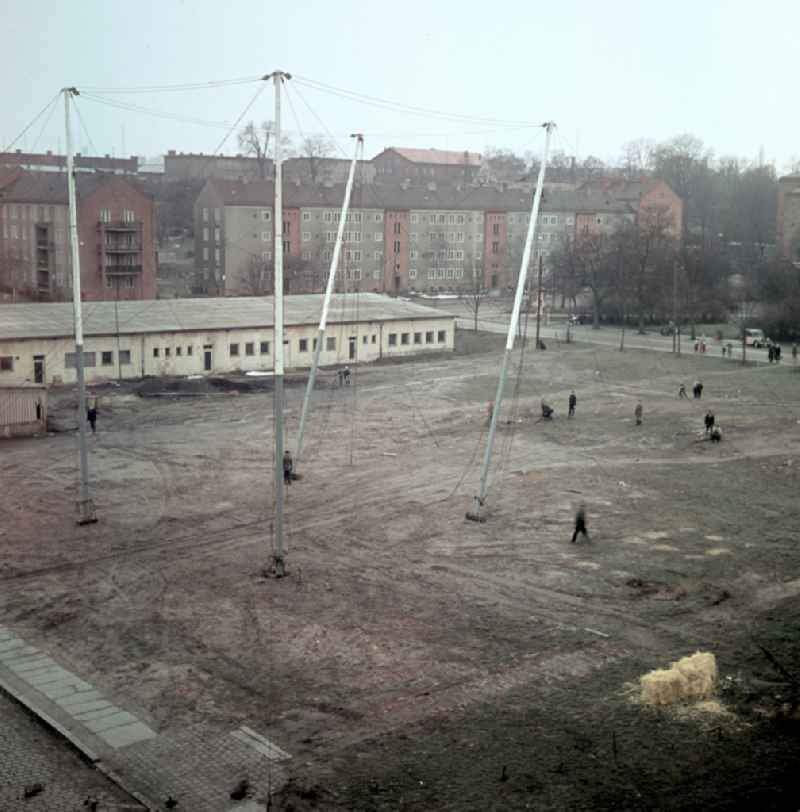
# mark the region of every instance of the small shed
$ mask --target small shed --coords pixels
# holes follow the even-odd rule
[[[47,421],[47,390],[45,386],[34,384],[19,384],[17,385],[0,385],[0,438],[7,438],[19,436],[29,436],[46,431]]]

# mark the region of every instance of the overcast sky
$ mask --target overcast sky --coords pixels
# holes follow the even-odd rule
[[[166,0],[123,3],[95,0],[54,0],[41,7],[22,0],[1,0],[4,35],[0,136],[4,148],[63,85],[110,87],[177,84],[253,76],[278,68],[337,87],[403,104],[473,117],[515,122],[555,121],[559,127],[554,146],[566,152],[616,160],[623,142],[641,137],[662,140],[683,132],[693,132],[718,154],[756,158],[760,149],[781,170],[792,155],[800,155],[800,109],[798,105],[800,6],[799,0],[669,0],[653,3],[636,0],[480,3],[433,0],[388,3],[248,0]],[[289,91],[299,124],[286,106],[286,126],[307,133],[322,131],[308,104],[349,154],[346,133],[364,130],[368,157],[389,145],[481,150],[487,145],[538,152],[542,142],[539,130],[443,119],[362,105],[291,82]],[[76,149],[112,153],[125,153],[150,156],[170,150],[212,152],[226,130],[111,108],[85,98],[78,101],[90,138],[78,131]],[[104,94],[109,98],[182,117],[230,123],[236,119],[259,86],[252,84],[182,93]],[[42,118],[16,147],[63,150],[63,106],[59,106],[47,124]],[[266,87],[248,118],[272,118],[273,93]],[[234,136],[223,151],[237,152]]]

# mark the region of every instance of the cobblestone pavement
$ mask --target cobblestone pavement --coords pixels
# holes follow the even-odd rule
[[[141,806],[98,771],[88,764],[60,737],[45,727],[16,702],[0,692],[0,811],[7,812],[22,810],[26,812],[87,812],[91,807],[83,804],[90,799],[98,801],[97,812],[109,812],[113,810],[144,810]],[[26,787],[31,788],[39,783],[43,790],[29,798],[24,798]]]

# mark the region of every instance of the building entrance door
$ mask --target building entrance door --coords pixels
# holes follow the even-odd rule
[[[45,380],[45,357],[40,355],[38,356],[34,356],[34,382],[38,384],[43,384]]]
[[[212,371],[212,346],[204,346],[204,371]]]
[[[349,339],[349,360],[355,360],[356,356],[357,341],[357,337],[350,336]]]

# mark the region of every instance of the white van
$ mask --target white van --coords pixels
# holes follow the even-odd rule
[[[748,328],[744,330],[745,344],[756,348],[766,347],[770,343],[769,340],[761,329]]]

